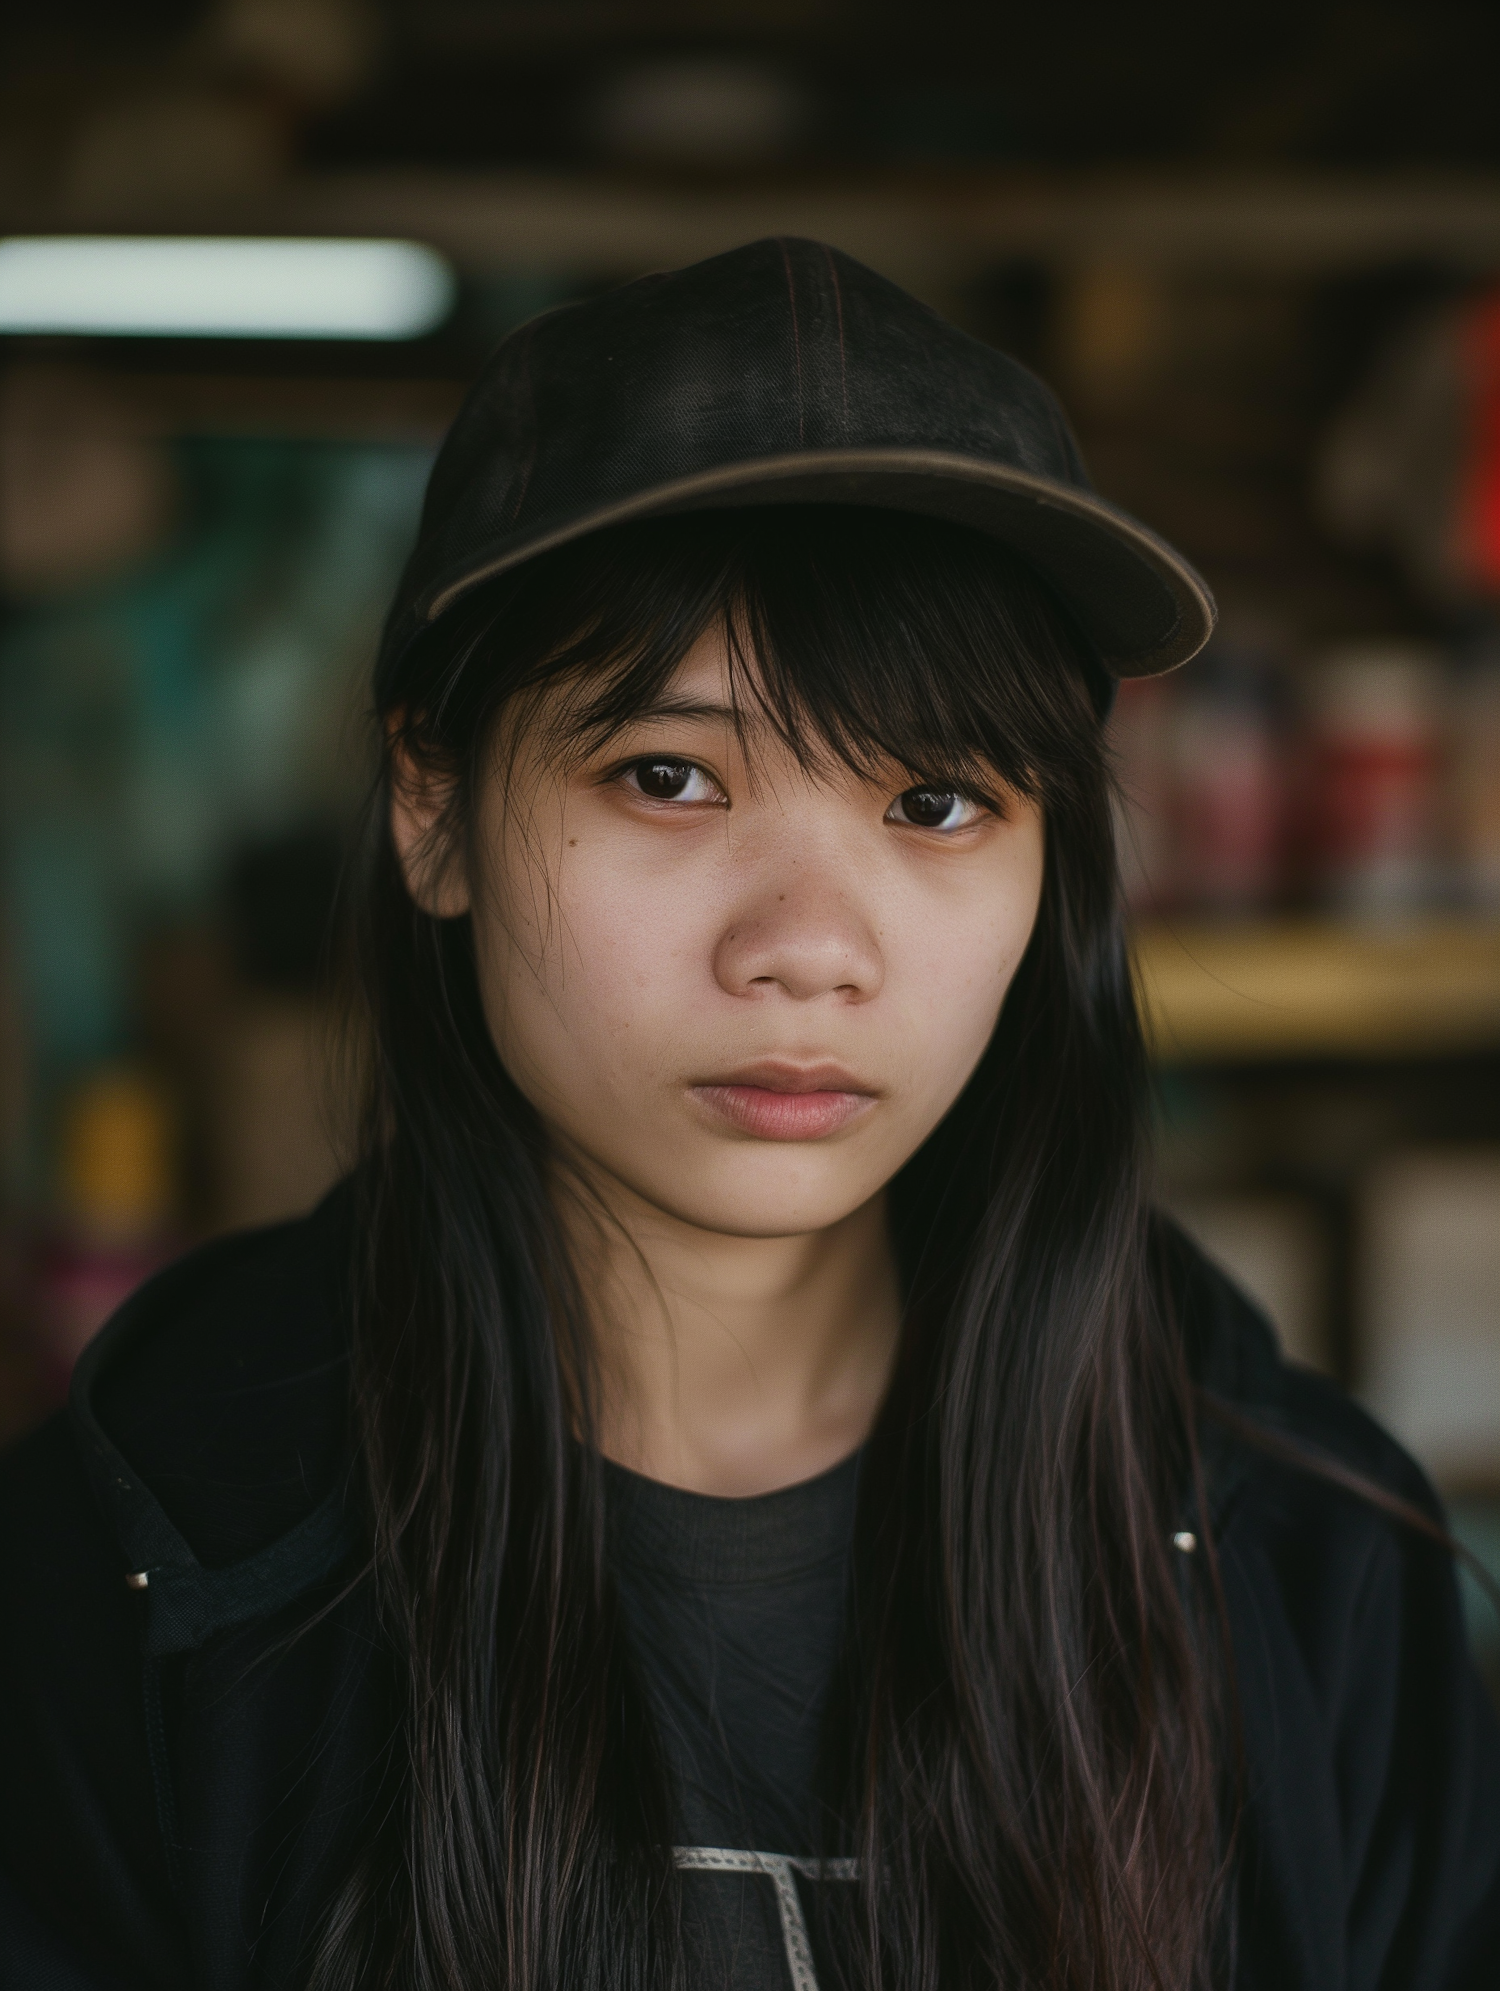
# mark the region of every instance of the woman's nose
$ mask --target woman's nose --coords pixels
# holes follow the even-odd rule
[[[878,993],[884,978],[884,962],[876,931],[855,900],[833,880],[801,873],[784,877],[737,905],[714,951],[714,974],[720,986],[735,996],[778,990],[799,1001],[833,994],[850,1001],[866,1001]]]

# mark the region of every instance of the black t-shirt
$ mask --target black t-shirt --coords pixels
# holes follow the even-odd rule
[[[818,1895],[848,1889],[849,1863],[828,1858],[832,1825],[821,1816],[815,1785],[821,1728],[842,1631],[858,1472],[858,1454],[816,1478],[765,1496],[731,1499],[705,1496],[661,1484],[609,1464],[607,1471],[611,1568],[675,1788],[677,1861],[682,1871],[683,1929],[691,1991],[804,1991],[836,1981],[825,1952],[840,1922],[834,1903]]]

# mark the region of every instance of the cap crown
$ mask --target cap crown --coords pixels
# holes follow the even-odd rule
[[[962,332],[895,285],[837,250],[815,241],[768,238],[677,271],[652,275],[530,321],[499,346],[462,406],[433,469],[418,539],[388,630],[388,656],[474,584],[562,540],[624,518],[734,504],[839,501],[939,514],[988,530],[1030,559],[1058,587],[1115,667],[1170,647],[1182,618],[1178,592],[1153,566],[1192,571],[1158,541],[1095,497],[1061,407],[1040,380],[1002,352]],[[1050,521],[1037,508],[1049,499],[1064,511]]]

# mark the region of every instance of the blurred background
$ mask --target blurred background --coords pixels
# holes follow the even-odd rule
[[[1043,373],[1068,403],[1099,487],[1181,545],[1217,589],[1224,620],[1210,652],[1178,677],[1124,688],[1114,722],[1137,960],[1158,1060],[1161,1196],[1269,1308],[1291,1353],[1351,1385],[1429,1465],[1472,1546],[1500,1567],[1500,118],[1500,10],[1464,4],[1009,5],[958,0],[55,0],[0,7],[0,1435],[19,1432],[61,1397],[76,1349],[146,1270],[200,1236],[303,1209],[336,1174],[345,1101],[319,985],[330,908],[369,768],[362,685],[437,439],[486,349],[536,310],[772,231],[832,240]],[[1500,1674],[1500,1627],[1473,1596],[1475,1640]]]

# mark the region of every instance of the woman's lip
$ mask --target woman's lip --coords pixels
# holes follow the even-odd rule
[[[772,1092],[795,1095],[819,1092],[839,1092],[870,1096],[875,1089],[838,1062],[829,1059],[803,1063],[767,1056],[723,1073],[715,1080],[700,1082],[708,1086],[763,1088]]]
[[[716,1115],[744,1133],[760,1139],[785,1142],[819,1139],[839,1130],[875,1103],[871,1092],[831,1088],[793,1090],[746,1082],[693,1085],[692,1094]]]

